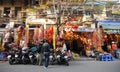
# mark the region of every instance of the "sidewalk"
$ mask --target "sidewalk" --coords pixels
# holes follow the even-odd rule
[[[75,59],[72,61],[96,61],[96,59],[94,58],[82,56],[83,57],[80,57],[79,59]],[[115,61],[120,61],[120,57],[119,59],[115,59]],[[99,61],[99,60],[98,59],[98,61]]]
[[[82,56],[80,58],[76,59],[73,60],[75,61],[95,61],[95,58],[88,57]]]

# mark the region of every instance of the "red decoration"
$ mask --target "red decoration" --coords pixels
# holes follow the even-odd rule
[[[73,28],[77,29],[79,27],[76,25],[74,25]]]
[[[108,38],[107,37],[107,35],[104,35],[104,39]]]
[[[72,26],[72,27],[74,31],[77,30],[78,26],[76,25]]]
[[[70,25],[71,23],[70,22],[66,22],[66,25]]]
[[[71,18],[71,21],[74,21],[75,19],[76,18]]]

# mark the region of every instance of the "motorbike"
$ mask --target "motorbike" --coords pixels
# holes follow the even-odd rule
[[[25,48],[27,49],[23,49],[22,52],[22,63],[24,64],[28,64],[32,61],[30,61],[29,53],[29,49]]]
[[[18,50],[15,52],[15,63],[17,64],[21,64],[22,63],[22,59],[21,50],[16,49]]]
[[[30,63],[34,65],[37,63],[37,54],[32,52],[30,52],[29,55]]]
[[[50,53],[49,60],[49,64],[54,65],[56,61],[56,59],[54,53]]]
[[[57,51],[56,54],[56,59],[58,64],[64,64],[68,66],[69,66],[69,60],[67,55],[65,54],[67,53],[62,53],[61,51]]]
[[[31,64],[35,65],[36,63],[37,65],[38,55],[38,51],[37,46],[32,47],[29,51],[29,56]]]
[[[9,55],[7,57],[10,65],[13,65],[15,61],[15,51],[14,50],[10,50],[9,53]]]
[[[9,51],[9,55],[7,57],[10,65],[15,64],[21,63],[21,57],[20,50],[16,49],[12,49]]]

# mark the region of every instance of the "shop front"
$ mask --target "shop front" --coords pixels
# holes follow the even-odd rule
[[[117,43],[119,48],[120,48],[120,21],[112,20],[105,20],[101,21],[98,21],[98,24],[101,24],[103,27],[105,34],[106,34],[104,38],[107,40],[107,44],[111,44],[112,42],[113,41]]]
[[[73,51],[74,52],[78,53],[78,54],[86,56],[86,52],[90,51],[90,49],[93,43],[94,43],[93,39],[94,40],[93,36],[94,34],[94,29],[92,28],[76,28],[78,29],[74,28],[68,29],[68,27],[65,27],[64,30],[64,34],[63,38],[67,41],[67,48]]]

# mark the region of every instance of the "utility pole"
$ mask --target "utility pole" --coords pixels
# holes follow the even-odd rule
[[[58,7],[57,20],[57,35],[59,35],[59,27],[61,23],[61,2],[62,1],[58,0]]]
[[[89,0],[83,0],[82,4],[83,8],[83,14],[85,14],[85,3]]]
[[[91,11],[92,9],[91,13],[91,17],[93,22],[94,22],[95,26],[95,28],[98,28],[98,22],[95,18],[94,20],[94,11],[95,13],[94,6],[94,1],[96,0],[92,0]]]
[[[94,21],[94,0],[92,0],[92,4],[91,9],[92,10],[91,13],[91,17]]]

